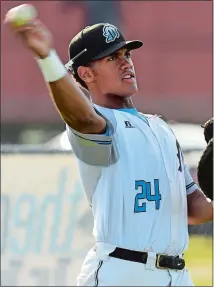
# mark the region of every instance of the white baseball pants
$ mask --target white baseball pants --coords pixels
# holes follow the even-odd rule
[[[82,266],[81,271],[77,279],[77,286],[194,286],[189,273],[187,269],[179,270],[178,271],[165,269],[157,269],[155,265],[156,258],[156,254],[149,252],[147,262],[146,264],[128,261],[107,256],[110,252],[103,254],[103,252],[99,253],[99,251],[92,248],[88,253]]]

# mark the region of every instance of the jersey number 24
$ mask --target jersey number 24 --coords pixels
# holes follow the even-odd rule
[[[146,202],[142,202],[142,200],[153,201],[155,202],[155,208],[157,211],[160,207],[161,194],[159,192],[159,179],[154,179],[154,192],[152,195],[151,188],[151,182],[147,182],[143,180],[135,181],[135,189],[140,191],[135,197],[134,213],[144,212],[146,212]]]

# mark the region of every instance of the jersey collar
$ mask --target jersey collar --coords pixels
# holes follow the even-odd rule
[[[118,111],[126,112],[130,114],[134,115],[140,118],[146,123],[148,124],[148,120],[147,119],[144,115],[139,113],[136,108],[122,108],[117,110],[120,110]]]

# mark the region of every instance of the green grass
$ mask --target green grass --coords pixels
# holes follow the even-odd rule
[[[184,257],[186,261],[186,265],[191,274],[192,278],[193,281],[196,286],[213,286],[212,283],[213,270],[212,255],[212,238],[210,237],[196,236],[191,236],[190,239],[190,243]]]

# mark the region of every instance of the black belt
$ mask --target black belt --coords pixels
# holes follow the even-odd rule
[[[114,257],[120,259],[146,264],[147,263],[148,253],[144,252],[137,251],[120,248],[116,248],[113,252],[109,254],[110,257]],[[185,263],[184,259],[180,258],[178,257],[180,256],[170,256],[161,254],[157,254],[156,257],[156,267],[160,269],[171,269],[180,270],[184,269],[185,265]]]

